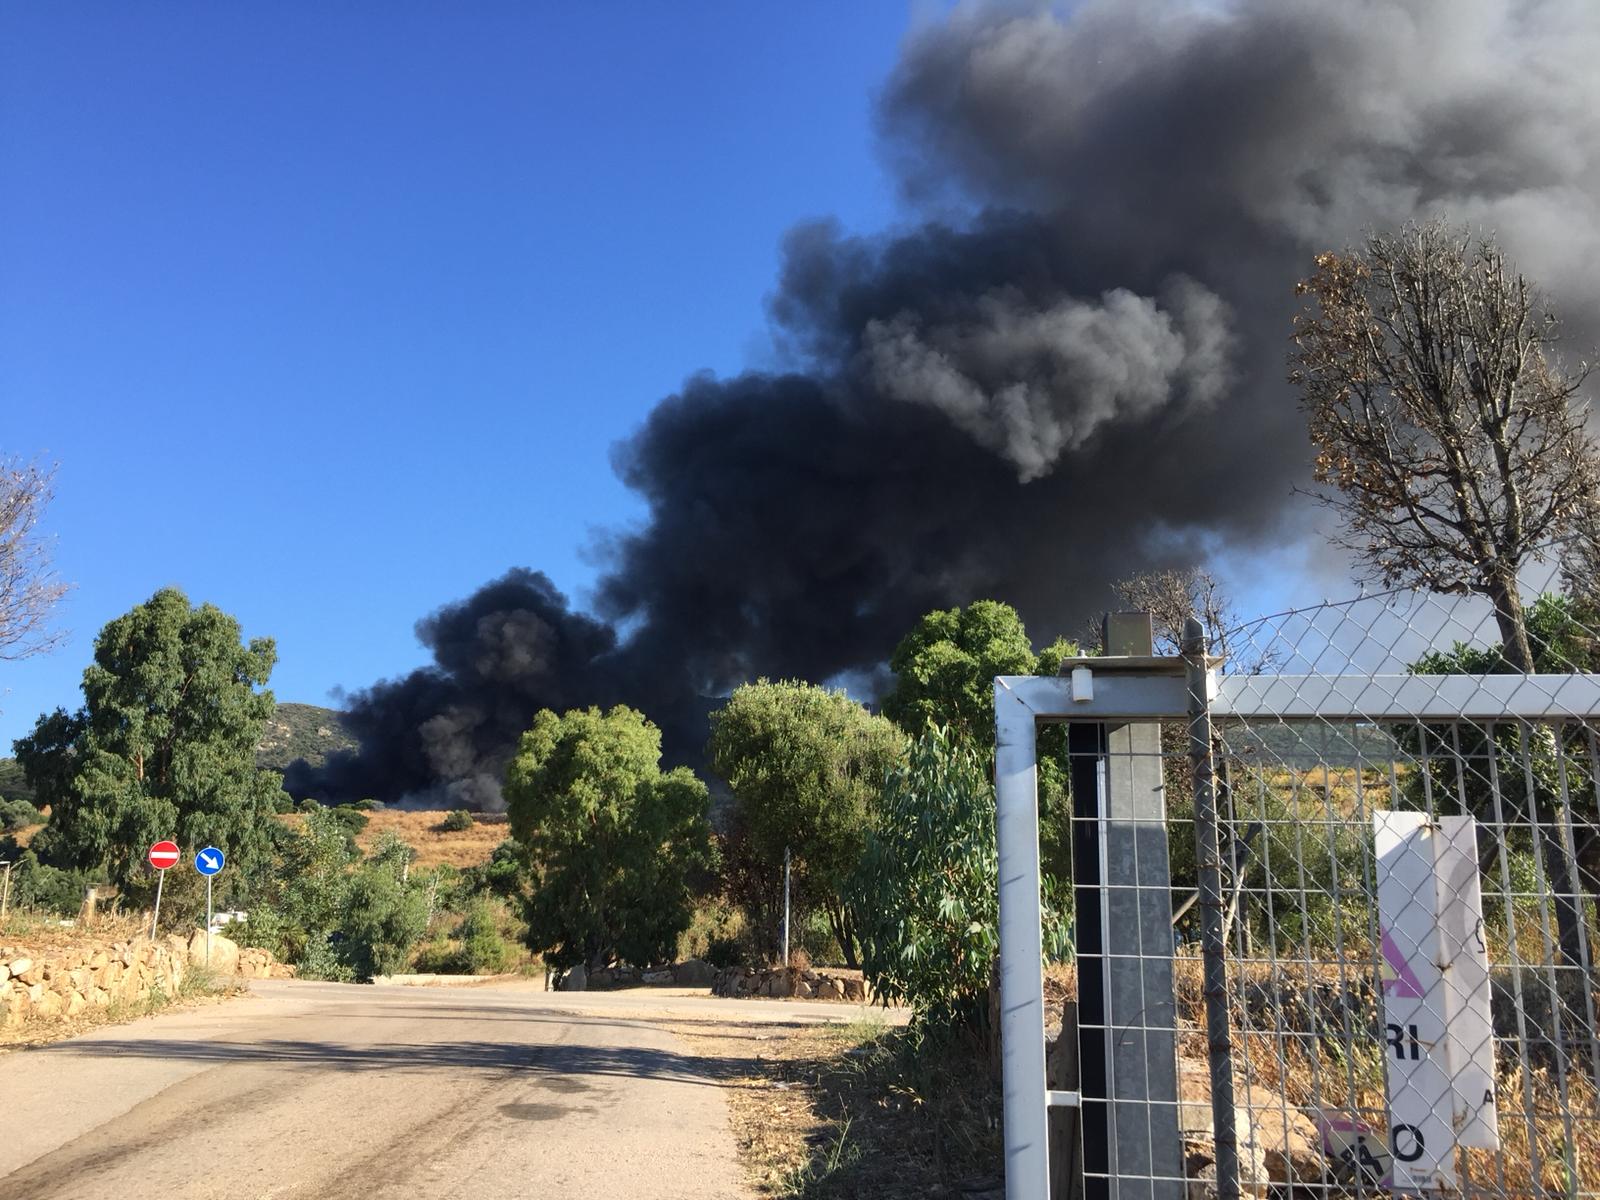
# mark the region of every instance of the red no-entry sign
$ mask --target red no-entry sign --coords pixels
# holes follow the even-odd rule
[[[148,860],[155,869],[163,871],[173,866],[179,861],[180,853],[178,846],[173,842],[164,840],[154,844],[148,852]]]

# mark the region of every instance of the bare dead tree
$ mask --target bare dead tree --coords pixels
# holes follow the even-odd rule
[[[67,590],[52,570],[49,543],[38,532],[38,521],[53,495],[54,471],[20,459],[0,459],[0,660],[17,660],[52,649],[61,635],[47,626],[52,607]]]
[[[1114,582],[1111,589],[1127,609],[1151,612],[1157,654],[1179,654],[1184,623],[1191,616],[1198,616],[1206,625],[1214,653],[1224,655],[1226,631],[1237,623],[1232,606],[1214,575],[1203,566],[1142,572]]]
[[[1577,399],[1589,368],[1564,369],[1554,354],[1559,324],[1534,286],[1514,269],[1495,242],[1436,222],[1371,236],[1362,249],[1318,255],[1315,273],[1297,287],[1312,302],[1296,319],[1290,379],[1299,389],[1316,452],[1314,478],[1327,489],[1319,497],[1344,519],[1338,539],[1383,584],[1486,597],[1494,607],[1504,658],[1513,669],[1530,673],[1535,668],[1517,582],[1522,566],[1541,557],[1548,543],[1572,531],[1596,491],[1595,450],[1586,430],[1587,405]]]

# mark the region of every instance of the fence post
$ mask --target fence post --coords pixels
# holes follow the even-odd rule
[[[1186,663],[1190,721],[1190,753],[1193,775],[1194,818],[1202,931],[1203,974],[1218,1200],[1238,1200],[1240,1189],[1225,958],[1224,907],[1214,779],[1206,629],[1197,618],[1186,620],[1182,650]]]
[[[1068,726],[1073,815],[1073,849],[1080,1044],[1080,1112],[1086,1200],[1183,1200],[1185,1193],[1183,1144],[1179,1127],[1171,888],[1159,718],[1099,722],[1074,720]],[[1155,660],[1149,612],[1107,614],[1103,657],[1095,660],[1094,672],[1126,672],[1130,677],[1183,670],[1177,659]]]

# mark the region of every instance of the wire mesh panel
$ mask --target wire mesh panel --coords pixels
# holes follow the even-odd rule
[[[1494,712],[1506,684],[1486,612],[1461,604],[1415,604],[1399,610],[1381,599],[1288,614],[1233,634],[1240,660],[1260,673],[1231,679],[1225,709],[1212,723],[1229,1027],[1243,1190],[1269,1186],[1284,1195],[1453,1194],[1501,1198],[1600,1195],[1600,1043],[1596,1043],[1596,890],[1600,883],[1600,748],[1594,711],[1567,711],[1554,680]],[[1551,671],[1586,670],[1582,626],[1569,614],[1550,612],[1531,622],[1536,654]],[[1179,977],[1199,938],[1193,910],[1175,925]],[[1375,685],[1399,666],[1428,691]],[[1318,690],[1314,704],[1295,702],[1306,690]]]

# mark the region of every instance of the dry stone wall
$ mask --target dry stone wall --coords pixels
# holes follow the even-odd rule
[[[119,1004],[142,1004],[156,995],[177,996],[191,967],[206,963],[205,933],[198,931],[189,940],[176,934],[163,938],[31,949],[23,946],[0,944],[0,1028],[14,1028],[29,1022],[74,1018],[91,1009],[106,1009]],[[224,937],[212,937],[210,971],[218,977],[261,978],[293,974],[293,969],[278,963],[267,950],[240,947]]]
[[[780,968],[758,969],[732,966],[719,972],[712,984],[712,994],[729,997],[754,997],[795,998],[842,1001],[861,1003],[871,998],[860,971],[833,968]]]

